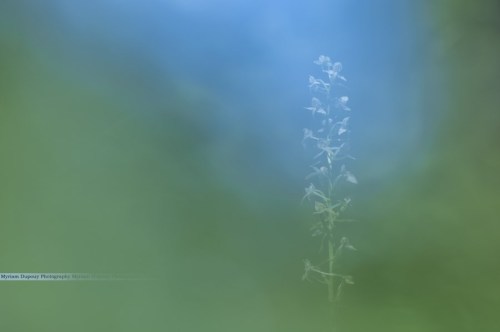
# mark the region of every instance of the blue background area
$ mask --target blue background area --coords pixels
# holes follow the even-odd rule
[[[223,331],[328,331],[334,323],[340,331],[494,331],[498,304],[497,265],[498,145],[498,6],[497,2],[361,0],[313,1],[174,0],[136,1],[6,1],[0,3],[0,151],[2,158],[0,177],[0,272],[139,272],[158,277],[154,281],[130,283],[0,283],[3,296],[0,327],[10,330]],[[312,160],[301,144],[303,128],[310,127],[308,75],[321,76],[313,62],[322,53],[342,62],[352,114],[352,169],[359,181],[350,213],[360,222],[345,230],[358,250],[349,267],[357,283],[347,290],[345,302],[337,317],[332,317],[323,285],[301,281],[303,258],[320,259],[318,240],[310,237],[311,205],[300,204]]]

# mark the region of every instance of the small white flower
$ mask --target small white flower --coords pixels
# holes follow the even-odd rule
[[[308,187],[304,188],[306,193],[302,199],[303,200],[307,198],[309,200],[313,197],[315,196],[322,199],[323,201],[327,201],[328,199],[323,192],[315,187],[314,184],[311,183]]]
[[[349,100],[349,97],[347,96],[342,96],[338,98],[338,102],[337,103],[340,108],[346,111],[350,111],[351,109],[346,105]]]
[[[347,129],[349,117],[346,117],[341,121],[337,123],[340,125],[338,132],[338,134],[339,136],[348,131],[348,129]]]
[[[315,171],[306,176],[306,179],[309,179],[313,177],[319,176],[323,176],[327,177],[328,175],[328,168],[324,166],[321,166],[320,168],[313,166],[311,166],[313,169]]]
[[[311,129],[305,128],[303,130],[304,134],[303,141],[302,139],[302,144],[305,144],[306,140],[310,139],[315,140],[319,140],[319,138],[315,137],[313,131]]]
[[[332,67],[332,70],[336,73],[338,73],[342,71],[342,64],[339,62],[335,62]]]
[[[322,105],[321,101],[318,98],[314,97],[313,96],[311,103],[311,105],[312,106],[304,108],[310,111],[314,117],[315,112],[316,113],[326,115],[326,112]]]
[[[312,88],[320,84],[319,81],[320,80],[317,80],[314,76],[310,75],[309,78],[309,87]]]
[[[329,57],[328,56],[320,55],[318,59],[313,62],[318,65],[330,65],[331,63],[331,61]]]
[[[346,177],[346,181],[354,184],[357,184],[358,182],[356,178],[351,172],[347,171],[345,174]]]

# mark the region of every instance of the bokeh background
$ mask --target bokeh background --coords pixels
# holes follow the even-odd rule
[[[0,8],[0,272],[133,272],[146,274],[154,280],[130,282],[0,282],[0,329],[19,331],[333,331],[333,323],[338,331],[497,331],[499,326],[500,180],[500,93],[500,2],[457,0],[428,1],[382,0],[373,1],[153,0],[48,0],[44,1],[2,0]],[[317,259],[319,243],[310,237],[311,207],[300,203],[311,161],[301,145],[302,131],[312,120],[303,107],[309,103],[308,74],[319,75],[313,61],[322,53],[342,62],[348,85],[352,118],[354,171],[360,183],[353,196],[352,214],[360,222],[346,230],[358,251],[349,265],[357,284],[348,289],[338,317],[332,318],[323,285],[301,281],[304,258]]]

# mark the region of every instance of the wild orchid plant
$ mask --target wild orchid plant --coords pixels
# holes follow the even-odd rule
[[[305,147],[311,147],[315,153],[313,158],[315,162],[311,167],[313,172],[306,177],[310,184],[305,189],[303,200],[309,200],[313,205],[316,218],[311,229],[313,237],[321,238],[320,252],[327,246],[326,260],[318,265],[313,265],[309,260],[305,260],[305,272],[303,276],[304,280],[314,279],[326,284],[328,292],[328,298],[330,302],[338,301],[346,284],[354,284],[351,276],[345,273],[343,268],[346,252],[356,250],[350,243],[349,239],[342,233],[340,224],[354,221],[345,217],[345,213],[351,203],[349,195],[350,185],[357,184],[357,179],[348,169],[349,161],[354,159],[349,153],[349,138],[350,134],[349,123],[351,109],[347,105],[349,98],[340,92],[345,89],[346,78],[341,75],[342,65],[338,62],[333,63],[328,56],[321,55],[314,63],[320,66],[325,79],[309,76],[309,86],[312,96],[311,106],[305,108],[311,112],[314,124],[313,129],[304,129],[303,143]]]

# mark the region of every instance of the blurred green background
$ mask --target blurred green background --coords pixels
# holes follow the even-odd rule
[[[500,65],[500,2],[491,0],[393,1],[231,1],[227,0],[145,1],[5,1],[0,2],[0,272],[135,272],[153,276],[155,280],[128,282],[0,282],[0,329],[18,331],[332,331],[332,319],[339,331],[498,331],[499,277],[500,143]],[[311,62],[323,53],[343,63],[353,112],[353,153],[358,157],[354,169],[360,183],[353,198],[352,213],[360,222],[346,230],[358,250],[349,267],[357,283],[349,289],[338,317],[333,320],[323,285],[301,281],[303,258],[318,259],[318,242],[310,237],[311,206],[299,205],[311,161],[299,142],[311,118],[302,108],[310,102],[306,78],[317,70]]]

